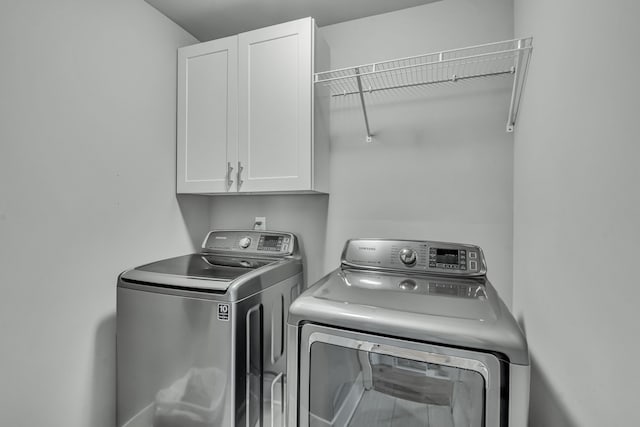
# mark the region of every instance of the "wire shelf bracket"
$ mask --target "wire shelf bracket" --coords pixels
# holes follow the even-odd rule
[[[372,136],[370,130],[367,113],[362,86],[361,78],[357,69],[356,72],[356,77],[361,104],[363,113],[367,136],[366,137],[366,141],[371,144],[372,141]]]
[[[316,73],[314,77],[314,83],[328,87],[332,97],[359,95],[366,129],[366,142],[372,142],[372,138],[365,99],[367,94],[383,91],[463,81],[473,79],[513,74],[513,83],[506,128],[506,132],[513,132],[518,114],[520,102],[523,91],[532,48],[532,37],[485,44],[398,59]]]

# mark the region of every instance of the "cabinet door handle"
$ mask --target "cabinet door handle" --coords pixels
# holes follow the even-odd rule
[[[233,168],[231,165],[231,162],[228,162],[227,175],[226,177],[227,191],[229,191],[234,181],[231,179]]]
[[[240,161],[238,161],[237,181],[237,189],[239,192],[241,185],[242,185],[244,181],[241,179],[241,175],[244,168],[243,167]]]

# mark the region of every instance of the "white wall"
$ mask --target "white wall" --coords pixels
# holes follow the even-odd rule
[[[344,241],[352,237],[381,237],[418,238],[475,243],[485,248],[492,280],[507,302],[511,304],[512,278],[512,135],[505,132],[510,92],[503,82],[484,82],[448,86],[444,88],[401,92],[399,96],[376,96],[368,112],[375,143],[366,144],[362,113],[355,98],[333,101],[332,112],[330,174],[331,196],[278,196],[236,197],[217,197],[212,200],[212,228],[224,226],[248,227],[252,224],[253,217],[265,215],[270,205],[274,214],[267,214],[269,228],[291,229],[301,235],[307,250],[310,282],[337,266]],[[507,39],[513,37],[513,9],[511,0],[448,0],[405,10],[320,28],[331,49],[332,68],[336,68]],[[302,214],[298,209],[302,206],[309,206]]]
[[[199,239],[208,226],[208,199],[184,198],[179,205],[175,195],[175,116],[176,48],[196,41],[141,0],[7,1],[0,4],[0,236],[0,378],[0,425],[20,427],[45,426],[88,427],[112,427],[115,423],[115,286],[117,274],[124,269],[151,260],[192,251],[192,235]]]
[[[640,110],[640,86],[637,79],[640,4],[633,1],[618,0],[607,2],[583,1],[515,0],[515,22],[516,36],[534,36],[534,50],[515,141],[515,194],[514,241],[515,311],[526,329],[533,361],[531,426],[640,426],[638,402],[640,331],[637,315],[640,290],[637,272],[640,235],[640,184],[638,121]]]

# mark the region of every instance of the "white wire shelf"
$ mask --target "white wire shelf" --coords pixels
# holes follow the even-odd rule
[[[367,134],[367,141],[371,143],[372,137],[369,126],[365,98],[367,94],[398,89],[463,81],[472,79],[508,75],[513,75],[513,86],[507,123],[507,132],[512,132],[514,128],[528,64],[532,48],[532,38],[522,38],[433,53],[316,73],[315,84],[328,86],[332,97],[359,95],[362,107]]]

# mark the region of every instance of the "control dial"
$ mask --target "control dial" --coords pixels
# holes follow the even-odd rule
[[[417,260],[417,254],[415,250],[408,248],[403,248],[399,253],[399,257],[403,264],[408,265],[406,266],[411,266],[415,264]]]
[[[244,249],[248,248],[250,246],[251,242],[251,238],[249,237],[242,237],[239,242],[239,246]]]

